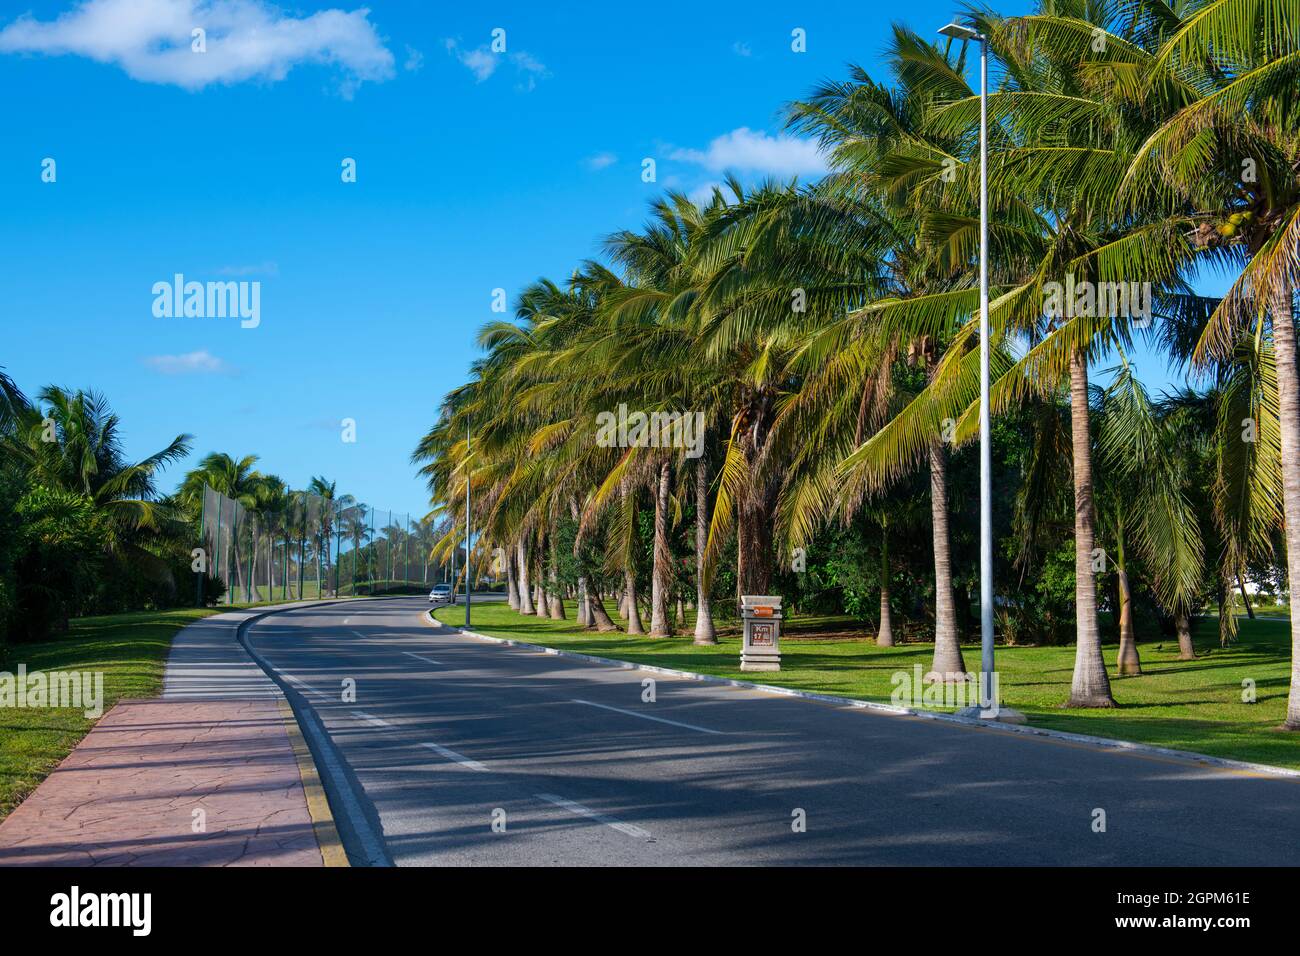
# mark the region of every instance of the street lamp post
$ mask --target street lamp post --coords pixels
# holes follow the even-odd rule
[[[938,31],[942,35],[965,42],[976,40],[980,45],[980,226],[979,281],[980,409],[979,425],[980,441],[980,599],[981,621],[981,716],[997,716],[997,705],[993,692],[994,650],[991,473],[989,298],[988,287],[988,193],[987,189],[988,141],[987,110],[988,84],[988,37],[970,27],[950,22]]]
[[[467,420],[466,469],[466,494],[465,543],[466,551],[465,574],[466,579],[465,600],[465,625],[468,629],[471,625],[471,607],[472,587],[470,546],[471,548],[471,520],[470,516],[471,496],[469,459],[470,455],[470,426]]]

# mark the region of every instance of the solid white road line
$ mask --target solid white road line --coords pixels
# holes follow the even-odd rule
[[[606,705],[579,699],[571,699],[572,703],[595,707],[643,719],[679,727],[699,732],[711,734],[722,734],[724,732],[694,725],[671,720],[633,711],[626,710]]]
[[[649,832],[637,826],[621,822],[614,818],[600,812],[592,810],[575,802],[553,794],[535,794],[537,798],[546,801],[562,808],[574,814],[587,817],[634,838],[647,839],[651,836]]]
[[[403,653],[414,658],[436,665],[442,666],[442,662],[433,659],[417,653],[408,651],[404,651]]]
[[[447,748],[431,742],[424,742],[419,745],[433,751],[450,760],[479,772],[488,772],[489,768],[482,764]]]

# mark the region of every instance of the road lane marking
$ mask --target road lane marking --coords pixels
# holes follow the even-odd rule
[[[624,823],[612,817],[600,812],[592,810],[575,802],[553,794],[535,794],[537,798],[558,806],[576,815],[584,816],[610,827],[629,836],[640,839],[649,839],[652,835],[647,831],[632,824]]]
[[[595,707],[635,717],[705,733],[719,735],[724,732],[689,724],[637,712],[579,699],[571,699],[572,703]]]
[[[408,651],[404,651],[403,653],[414,658],[433,664],[443,666],[441,662],[417,653]]]
[[[329,700],[328,696],[317,690],[306,682],[293,675],[289,674],[285,672],[281,672],[284,677],[305,691],[308,695],[325,700]]]
[[[479,772],[488,772],[489,768],[482,764],[447,748],[431,742],[422,742],[420,745],[433,751],[450,760]]]
[[[362,719],[374,725],[386,728],[393,728],[392,724],[382,719],[365,712],[357,711],[352,711],[353,715]]]
[[[367,635],[363,634],[356,630],[352,630],[351,633],[360,638],[364,640],[367,639]]]

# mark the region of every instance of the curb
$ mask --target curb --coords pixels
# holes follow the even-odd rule
[[[333,782],[334,789],[342,803],[342,816],[349,821],[352,834],[360,846],[362,866],[390,866],[382,838],[370,823],[356,796],[343,765],[342,757],[333,747],[327,732],[305,717],[306,704],[294,705],[302,697],[286,685],[284,678],[248,643],[247,632],[251,626],[276,613],[351,602],[354,598],[338,598],[298,604],[256,614],[240,622],[236,628],[236,641],[280,691],[282,707],[288,708],[296,730],[295,752],[299,757],[299,767],[322,858],[326,866],[352,866],[351,858],[342,843],[331,803],[322,781],[327,777]],[[310,763],[310,775],[319,788],[315,808],[304,767],[304,756]],[[331,832],[337,843],[337,854],[329,840]],[[326,765],[325,775],[320,773],[318,759]],[[297,751],[297,740],[302,742],[306,754]],[[321,826],[317,827],[319,811]]]
[[[953,724],[995,733],[1026,735],[1091,746],[1123,754],[1163,759],[1171,762],[1196,764],[1230,772],[1267,776],[1300,781],[1300,770],[1270,765],[1246,762],[1118,739],[1027,726],[1004,724],[864,700],[726,678],[653,665],[648,665],[589,655],[511,639],[493,637],[432,619],[432,610],[425,610],[419,616],[427,625],[451,628],[463,635],[490,642],[625,669],[641,670],[696,681],[815,701],[896,716],[907,716]]]
[[[292,709],[287,700],[282,698],[278,703],[296,758],[309,812],[324,867],[349,867],[350,863],[343,847],[327,797],[315,764]]]

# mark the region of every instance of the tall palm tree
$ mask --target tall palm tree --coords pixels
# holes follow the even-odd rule
[[[1138,147],[1124,173],[1120,194],[1126,209],[1154,206],[1174,222],[1192,227],[1207,256],[1239,265],[1242,272],[1209,321],[1193,356],[1202,367],[1229,360],[1261,315],[1268,315],[1278,395],[1278,422],[1288,574],[1291,580],[1300,579],[1300,384],[1295,327],[1295,296],[1300,280],[1300,106],[1294,92],[1300,82],[1300,9],[1282,0],[1208,0],[1162,33],[1153,71],[1139,83],[1130,84],[1132,97],[1176,83],[1182,96],[1176,108]],[[1292,678],[1285,728],[1300,729],[1300,618],[1292,614]]]

